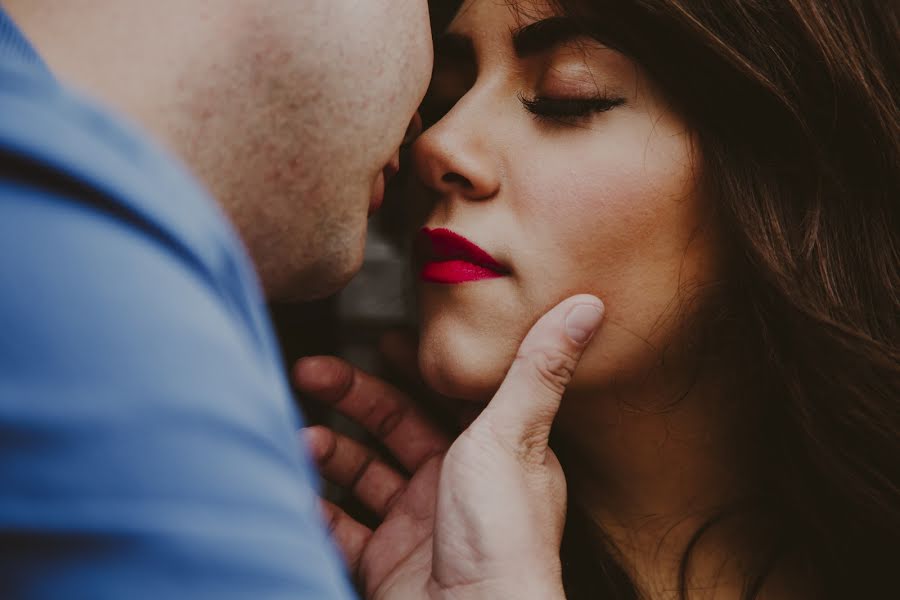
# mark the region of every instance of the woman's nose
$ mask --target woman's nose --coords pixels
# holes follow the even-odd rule
[[[452,113],[424,132],[414,143],[412,149],[412,160],[415,173],[424,185],[442,195],[455,195],[472,200],[484,200],[495,196],[501,185],[493,157],[486,142],[486,132],[480,131],[474,123],[467,126]]]

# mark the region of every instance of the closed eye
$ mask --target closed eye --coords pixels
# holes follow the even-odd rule
[[[539,96],[529,98],[520,93],[519,98],[525,109],[539,120],[554,121],[566,123],[580,122],[596,114],[607,112],[626,103],[625,99],[620,97],[610,97],[600,96],[584,98],[554,98]]]

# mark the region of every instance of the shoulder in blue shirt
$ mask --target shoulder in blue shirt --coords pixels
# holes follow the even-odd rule
[[[4,288],[0,304],[0,598],[349,598],[352,593],[318,516],[312,469],[300,453],[294,429],[299,424],[255,277],[235,236],[215,205],[188,174],[129,127],[72,95],[56,82],[26,44],[0,10],[0,275]]]

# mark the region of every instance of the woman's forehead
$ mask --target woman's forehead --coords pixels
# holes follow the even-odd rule
[[[504,29],[511,30],[559,14],[558,9],[554,8],[553,3],[547,0],[465,0],[450,23],[447,31],[459,34],[473,33],[480,31],[500,30]]]
[[[575,17],[562,15],[559,11],[550,10],[547,3],[541,3],[541,12],[532,11],[525,13],[514,3],[501,0],[471,0],[460,11],[454,21],[443,34],[436,36],[436,54],[445,58],[463,57],[469,62],[478,58],[506,56],[522,59],[544,54],[552,50],[562,50],[568,47],[580,54],[591,53],[595,50],[610,50],[611,48],[594,37],[581,20]]]
[[[577,19],[562,15],[554,3],[548,1],[466,0],[444,33],[436,36],[436,50],[438,54],[453,55],[464,54],[470,58],[509,55],[520,58],[527,58],[573,41],[585,42],[590,36]]]

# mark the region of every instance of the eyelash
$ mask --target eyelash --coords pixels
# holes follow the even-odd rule
[[[599,97],[585,98],[553,98],[538,96],[529,99],[520,93],[519,98],[524,108],[540,121],[547,121],[567,123],[579,122],[593,115],[609,111],[626,103],[624,98]]]

